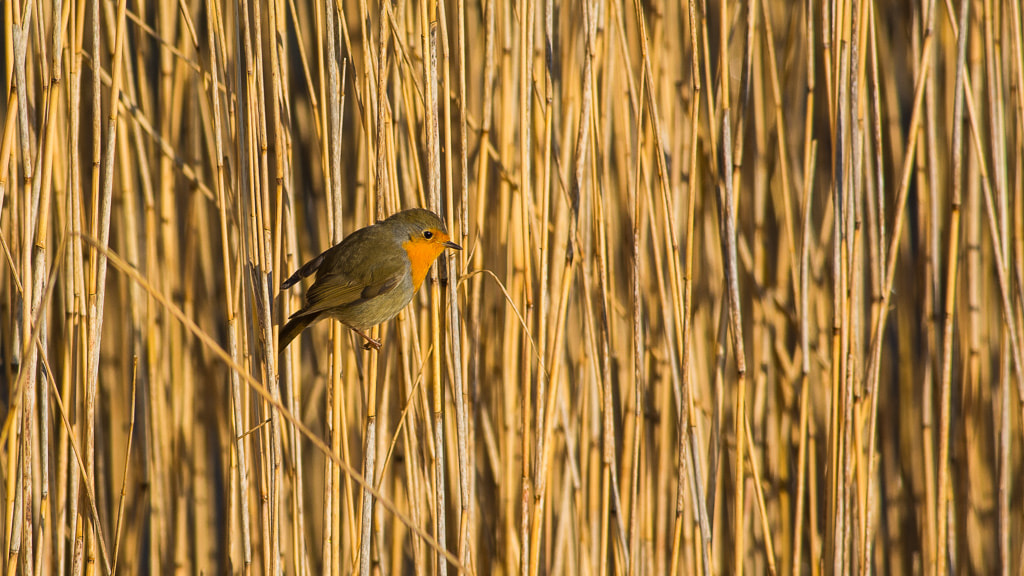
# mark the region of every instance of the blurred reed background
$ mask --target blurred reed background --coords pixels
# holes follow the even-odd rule
[[[476,2],[8,0],[2,3],[5,95],[0,106],[0,384],[4,388],[0,466],[5,498],[0,559],[5,574],[185,573],[394,574],[869,574],[1022,573],[1024,546],[1021,478],[1024,288],[1024,69],[1021,5],[1015,0],[738,2],[480,1]],[[418,206],[441,212],[464,251],[441,261],[410,307],[378,330],[385,346],[372,353],[335,322],[320,323],[279,356],[277,326],[301,304],[303,289],[277,289],[293,270],[352,231],[403,208]]]

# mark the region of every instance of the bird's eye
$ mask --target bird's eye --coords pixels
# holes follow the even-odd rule
[[[427,230],[423,232],[423,237],[427,239],[431,239],[433,236],[433,232],[429,231],[431,230]]]

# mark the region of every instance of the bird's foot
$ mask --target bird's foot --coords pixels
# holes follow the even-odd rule
[[[363,331],[353,328],[353,332],[354,331],[367,341],[363,345],[363,350],[368,350],[372,349],[378,351],[381,349],[381,340],[373,338],[364,333]]]

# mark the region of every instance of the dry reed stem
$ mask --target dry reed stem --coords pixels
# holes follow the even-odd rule
[[[1015,491],[1024,399],[1024,200],[1024,28],[1019,2],[992,0],[803,3],[759,2],[372,2],[363,0],[130,3],[89,0],[19,0],[2,4],[5,94],[0,100],[0,370],[3,573],[117,572],[591,574],[1020,572],[1020,500]],[[414,205],[436,210],[464,251],[439,260],[424,289],[398,317],[373,331],[385,348],[364,354],[341,325],[315,326],[282,354],[273,331],[301,302],[302,288],[277,297],[279,279],[353,230]]]

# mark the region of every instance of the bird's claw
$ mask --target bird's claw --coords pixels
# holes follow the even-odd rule
[[[364,350],[368,350],[372,349],[378,351],[381,349],[381,341],[377,339],[371,337],[361,330],[352,328],[354,332],[355,332],[365,340],[363,347]]]

